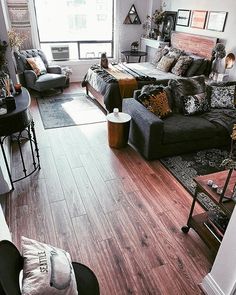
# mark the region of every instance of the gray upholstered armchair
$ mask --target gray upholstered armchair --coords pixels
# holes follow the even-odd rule
[[[61,67],[53,65],[49,66],[48,62],[45,55],[42,50],[36,49],[30,49],[28,50],[22,50],[19,52],[14,52],[15,60],[16,58],[17,69],[19,76],[21,84],[26,87],[37,91],[42,92],[51,88],[58,88],[63,90],[66,82],[66,76],[62,74]],[[44,64],[46,69],[44,73],[37,75],[28,62],[27,58],[37,57],[39,55]]]

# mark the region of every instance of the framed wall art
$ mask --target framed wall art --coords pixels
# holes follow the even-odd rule
[[[190,26],[193,28],[195,28],[204,29],[206,21],[207,11],[199,10],[194,10],[193,9],[191,18],[191,22]]]
[[[177,20],[176,25],[183,26],[189,26],[189,22],[190,14],[191,11],[189,10],[179,9],[178,12],[177,16]]]
[[[225,27],[227,16],[228,12],[227,12],[209,11],[207,20],[206,29],[210,30],[223,32]]]

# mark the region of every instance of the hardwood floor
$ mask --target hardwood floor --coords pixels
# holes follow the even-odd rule
[[[31,177],[17,183],[15,191],[8,195],[7,212],[7,219],[10,226],[15,244],[20,248],[20,236],[24,236],[60,247],[70,252],[73,260],[81,262],[89,266],[96,274],[100,284],[101,294],[108,295],[145,294],[182,295],[203,294],[197,285],[210,270],[211,262],[209,250],[193,230],[186,235],[182,233],[181,227],[186,224],[192,198],[169,172],[161,165],[159,161],[147,162],[131,147],[118,150],[109,148],[107,140],[107,127],[105,123],[44,130],[37,106],[36,100],[32,98],[32,112],[35,122],[42,169]],[[18,173],[19,167],[17,150],[13,150],[14,172]],[[80,86],[79,82],[71,85],[66,91],[76,92]],[[197,206],[197,211],[201,212],[201,208]]]

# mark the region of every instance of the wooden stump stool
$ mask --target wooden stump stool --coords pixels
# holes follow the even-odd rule
[[[107,115],[108,127],[108,138],[109,146],[113,148],[117,148],[118,149],[126,146],[128,141],[129,131],[131,116],[128,114],[120,112],[116,112],[118,113],[111,113]]]

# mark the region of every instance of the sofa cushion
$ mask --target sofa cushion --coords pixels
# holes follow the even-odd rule
[[[234,108],[235,98],[235,85],[230,85],[232,86],[211,86],[212,90],[211,95],[211,107],[214,108]]]
[[[166,144],[182,142],[186,142],[186,144],[196,141],[200,140],[215,137],[218,133],[218,129],[214,124],[209,122],[209,121],[198,116],[186,116],[179,114],[173,114],[173,115],[165,119],[164,123],[163,138],[163,143]]]
[[[168,53],[168,49],[167,48],[159,47],[156,51],[151,62],[152,64],[156,66],[158,62],[159,62],[162,57],[163,56],[167,54]]]
[[[40,56],[35,56],[37,57],[26,58],[27,61],[30,65],[33,70],[36,74],[38,76],[46,73],[47,71],[44,63]]]
[[[156,115],[160,118],[164,118],[171,114],[172,112],[169,105],[167,95],[163,88],[159,88],[159,89],[155,91],[154,90],[152,94],[148,95],[143,94],[138,97],[138,101],[144,105],[148,110]]]
[[[173,105],[173,99],[172,95],[171,88],[167,86],[151,84],[147,84],[149,85],[144,85],[141,90],[140,95],[137,96],[137,99],[141,100],[143,95],[149,95],[154,94],[157,92],[155,91],[160,91],[164,90],[166,94],[168,99],[168,103],[171,109],[172,109]]]
[[[171,88],[173,99],[174,97],[175,112],[183,113],[183,97],[189,96],[190,95],[194,95],[206,92],[205,76],[198,76],[196,77],[189,78],[175,79],[171,79],[168,84]]]
[[[183,98],[183,113],[186,115],[193,115],[203,113],[209,111],[210,108],[208,103],[207,96],[207,92],[205,92],[191,96],[187,96]]]

